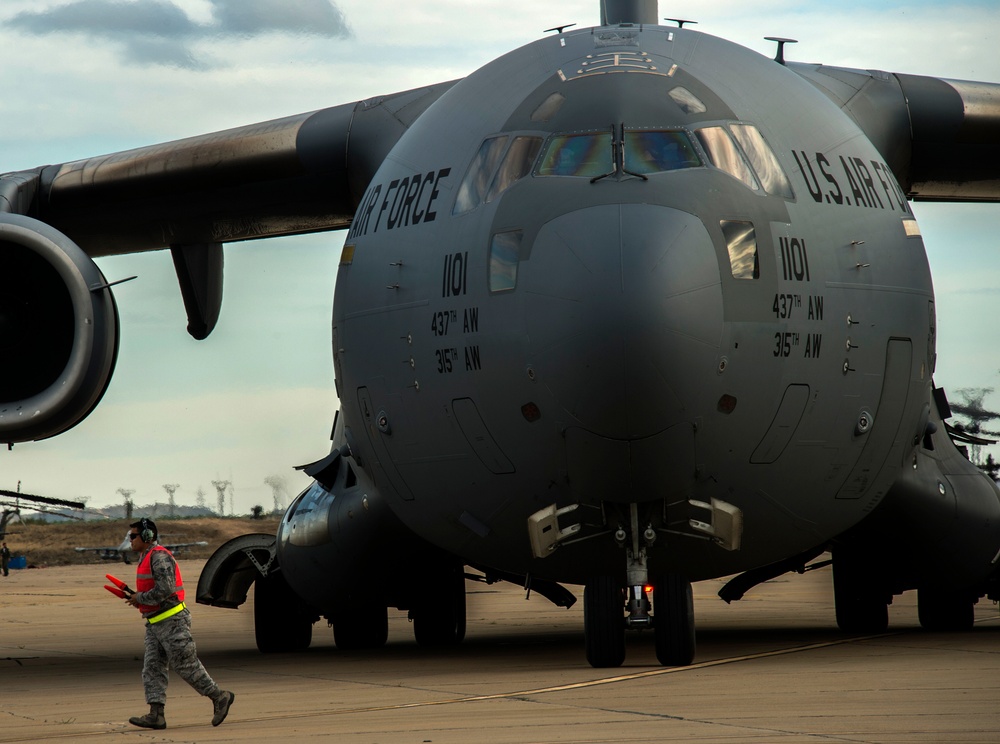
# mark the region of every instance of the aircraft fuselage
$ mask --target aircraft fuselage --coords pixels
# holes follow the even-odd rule
[[[335,369],[350,449],[404,523],[428,541],[472,563],[574,583],[621,563],[614,540],[599,533],[626,521],[634,503],[640,524],[657,532],[649,560],[697,580],[764,565],[819,545],[857,523],[881,501],[925,427],[935,350],[933,289],[922,240],[906,199],[880,154],[847,116],[795,73],[740,46],[684,29],[642,26],[572,31],[542,39],[489,64],[448,91],[399,141],[367,189],[347,239],[336,288],[334,315]],[[525,524],[528,516],[548,505],[581,504],[573,518],[596,537],[533,559]],[[743,522],[741,550],[723,550],[690,525],[713,498],[739,509]]]

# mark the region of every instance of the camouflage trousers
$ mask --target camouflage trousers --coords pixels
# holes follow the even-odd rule
[[[214,699],[221,692],[198,658],[195,643],[191,634],[191,615],[185,610],[172,618],[153,624],[146,624],[144,661],[142,675],[146,701],[149,704],[165,704],[168,680],[168,669],[171,668],[200,694]]]

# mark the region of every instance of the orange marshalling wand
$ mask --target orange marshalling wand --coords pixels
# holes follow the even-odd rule
[[[109,574],[106,574],[106,578],[116,586],[104,585],[105,589],[119,597],[127,600],[134,592],[125,582]]]

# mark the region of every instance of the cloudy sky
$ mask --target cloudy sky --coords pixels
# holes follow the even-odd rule
[[[375,0],[4,0],[0,9],[0,171],[57,163],[285,116],[466,75],[499,54],[539,38],[543,30],[561,24],[595,25],[599,17],[599,0],[447,0],[404,3]],[[308,484],[292,467],[324,456],[335,409],[329,330],[337,262],[344,232],[227,246],[224,312],[215,333],[204,343],[191,340],[168,253],[151,253],[99,261],[110,281],[135,274],[140,278],[116,288],[124,336],[116,374],[100,408],[73,430],[55,439],[0,451],[0,488],[75,499],[99,506],[121,501],[116,489],[132,489],[138,505],[166,499],[162,484],[176,482],[178,503],[194,503],[200,487],[214,506],[213,480],[232,480],[237,513],[273,502],[268,476],[283,476],[290,496]],[[786,53],[790,59],[960,79],[1000,82],[1000,13],[994,0],[953,3],[925,0],[843,0],[835,5],[784,0],[660,0],[660,16],[696,19],[699,31],[724,37],[773,57],[773,46],[764,35],[799,39]],[[939,361],[936,381],[947,388],[1000,388],[1000,351],[996,318],[1000,317],[1000,205],[916,205],[914,209],[922,228],[935,278],[939,319]],[[1000,410],[1000,392],[985,396],[986,407]]]

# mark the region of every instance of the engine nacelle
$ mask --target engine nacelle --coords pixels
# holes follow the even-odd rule
[[[296,593],[323,614],[329,616],[364,597],[376,596],[386,605],[406,610],[418,598],[415,594],[423,578],[445,572],[461,563],[408,530],[393,512],[363,471],[356,468],[350,458],[343,457],[334,461],[323,477],[299,495],[286,512],[277,532],[277,558],[287,582]]]
[[[0,213],[0,444],[44,439],[62,433],[79,423],[94,409],[108,387],[118,355],[119,319],[114,297],[100,269],[73,241],[47,224],[21,215]]]

